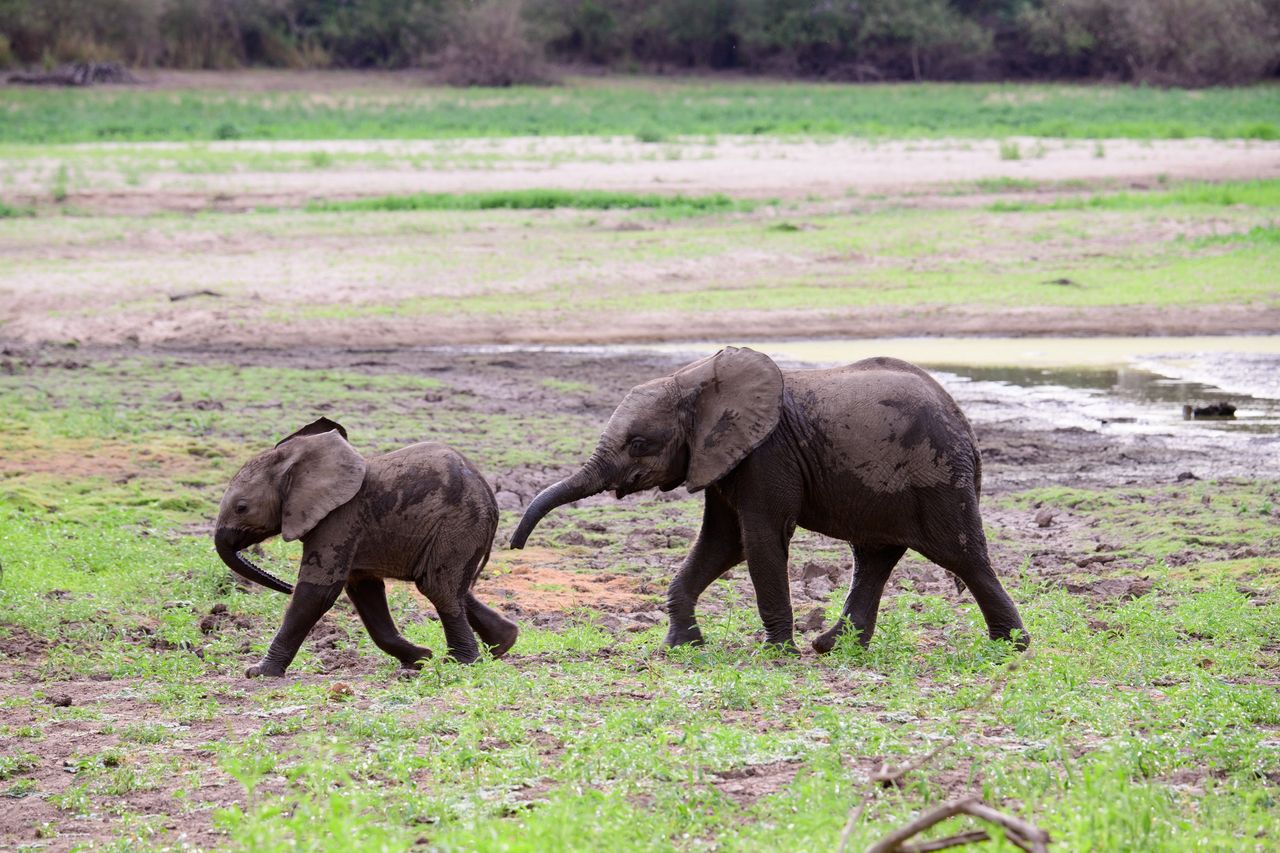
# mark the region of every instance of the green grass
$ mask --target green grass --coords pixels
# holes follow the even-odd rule
[[[429,210],[472,211],[505,209],[514,210],[547,210],[561,208],[601,210],[618,209],[637,209],[660,210],[667,213],[721,212],[733,210],[751,210],[751,204],[734,200],[722,194],[700,196],[644,194],[603,191],[581,190],[531,189],[469,193],[421,193],[385,196],[339,201],[320,201],[309,203],[305,209],[314,212],[424,211]]]
[[[27,206],[14,206],[0,201],[0,219],[27,217],[31,217],[35,216],[35,210]]]
[[[1263,180],[1210,183],[1186,183],[1167,190],[1156,190],[1138,193],[1126,192],[1106,193],[1060,198],[1047,202],[1014,200],[994,202],[988,209],[997,212],[1020,212],[1050,210],[1137,210],[1179,206],[1229,206],[1280,207],[1280,180]]]
[[[871,85],[610,79],[580,80],[563,87],[492,90],[355,90],[326,93],[121,90],[27,90],[12,88],[0,91],[0,141],[42,144],[117,140],[168,140],[433,138],[577,135],[617,135],[657,142],[682,135],[849,135],[908,138],[1036,136],[1082,138],[1280,138],[1280,88],[1270,84],[1234,89],[1182,90],[1133,87],[999,84],[899,84]]]

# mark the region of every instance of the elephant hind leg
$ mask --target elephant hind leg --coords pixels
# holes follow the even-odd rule
[[[1011,641],[1019,649],[1028,648],[1030,640],[1016,606],[1001,584],[991,564],[980,520],[967,526],[968,532],[962,543],[958,541],[954,547],[919,549],[926,558],[948,570],[971,591],[984,617],[990,638]]]
[[[904,546],[887,546],[876,548],[853,546],[854,560],[854,571],[849,591],[840,618],[832,628],[813,641],[813,648],[820,653],[828,653],[833,649],[841,636],[849,630],[856,631],[858,642],[865,647],[869,644],[875,629],[879,606],[884,587],[893,569],[906,551]]]
[[[396,658],[407,668],[417,668],[418,662],[432,656],[431,651],[407,640],[396,628],[387,604],[384,581],[380,578],[365,577],[348,581],[346,588],[347,594],[375,644],[384,652]]]
[[[489,553],[487,545],[475,553],[466,554],[457,546],[437,555],[437,561],[419,574],[415,584],[435,608],[444,630],[449,655],[460,663],[473,663],[480,657],[480,651],[470,618],[467,602],[472,581]]]
[[[465,608],[468,622],[489,650],[494,658],[500,658],[515,644],[519,631],[516,624],[478,600],[473,593],[468,592],[465,599]]]

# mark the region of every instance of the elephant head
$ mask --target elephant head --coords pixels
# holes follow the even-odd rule
[[[594,452],[577,472],[540,492],[532,501],[512,537],[511,546],[522,549],[530,532],[547,513],[559,506],[608,490],[618,497],[655,487],[667,491],[683,484],[694,493],[726,476],[774,431],[782,414],[783,374],[769,357],[747,348],[727,347],[714,355],[684,367],[671,375],[634,387],[613,413]]]
[[[221,502],[215,529],[215,545],[218,555],[230,569],[247,579],[288,595],[293,586],[258,567],[239,552],[243,549],[280,533],[287,542],[306,536],[329,513],[351,500],[361,490],[367,463],[346,440],[346,432],[340,425],[323,417],[283,439],[272,449],[247,462],[233,478]]]

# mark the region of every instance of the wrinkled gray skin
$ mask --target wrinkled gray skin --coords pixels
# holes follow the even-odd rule
[[[384,579],[412,581],[437,609],[451,657],[468,664],[479,657],[476,632],[497,658],[510,649],[518,634],[516,625],[478,601],[470,590],[488,558],[499,514],[491,489],[476,468],[459,453],[442,444],[425,442],[366,459],[353,449],[342,426],[322,417],[247,463],[233,478],[221,503],[215,531],[216,552],[231,569],[249,580],[291,595],[282,625],[263,660],[247,669],[246,676],[282,676],[313,626],[344,589],[377,646],[411,669],[432,653],[408,641],[395,628],[386,601]],[[303,557],[296,588],[268,574],[241,555],[240,550],[278,534],[288,541],[302,539]]]
[[[697,599],[712,581],[745,559],[769,642],[793,651],[793,617],[787,571],[789,543],[797,525],[851,543],[856,567],[840,621],[813,643],[818,652],[829,652],[843,633],[853,629],[864,646],[872,637],[882,591],[891,571],[909,547],[951,572],[972,590],[993,638],[1011,639],[1023,648],[1029,642],[1016,608],[991,568],[979,510],[980,459],[972,429],[950,395],[923,370],[896,359],[877,358],[834,369],[781,371],[769,357],[749,349],[731,347],[667,376],[635,387],[614,412],[594,452],[579,471],[536,496],[513,535],[512,547],[522,547],[533,528],[553,508],[609,489],[621,496],[651,488],[705,490],[704,518],[699,536],[668,591],[669,645],[703,642],[694,612]]]

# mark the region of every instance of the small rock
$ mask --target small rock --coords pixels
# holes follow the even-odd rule
[[[834,585],[839,581],[841,567],[835,564],[816,561],[809,561],[800,569],[800,578],[803,583],[817,578],[825,578]]]
[[[585,537],[579,530],[570,530],[560,535],[559,542],[563,544],[574,545],[581,545],[585,544]]]
[[[654,611],[641,612],[632,614],[632,617],[636,622],[647,625],[652,625],[657,624],[665,618],[665,614],[661,611],[654,610]]]
[[[328,693],[330,701],[335,701],[339,702],[346,701],[354,696],[354,691],[350,686],[342,682],[335,682],[329,689]]]
[[[821,576],[806,581],[804,585],[806,594],[812,599],[819,600],[825,600],[835,588],[834,584],[825,576]]]
[[[166,402],[182,402],[184,398],[182,393],[179,391],[174,391],[161,396],[159,401]]]
[[[219,602],[214,604],[209,610],[209,614],[212,615],[224,614],[228,612],[227,604]]]
[[[627,623],[617,615],[606,613],[599,617],[598,621],[600,626],[610,631],[616,632],[625,628]]]
[[[811,632],[819,630],[823,627],[825,616],[823,608],[815,607],[810,610],[805,616],[796,623],[796,628],[803,632]]]
[[[226,407],[219,401],[206,399],[203,399],[192,402],[192,407],[197,410],[202,411],[222,411]]]
[[[442,402],[444,398],[443,394],[434,391],[430,391],[425,393],[422,399],[424,402],[433,403]]]
[[[1056,510],[1045,508],[1037,512],[1034,520],[1038,527],[1043,528],[1050,526],[1057,514]]]
[[[581,525],[582,529],[592,532],[600,533],[604,533],[608,531],[607,525],[599,522],[588,522]]]
[[[1195,481],[1201,479],[1191,471],[1185,471],[1176,475],[1176,482]]]
[[[55,707],[69,707],[73,705],[73,700],[71,696],[67,694],[57,694],[49,697],[48,698],[49,703]]]

